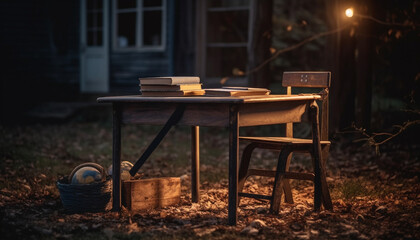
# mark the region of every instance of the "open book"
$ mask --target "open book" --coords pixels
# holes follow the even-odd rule
[[[206,96],[241,96],[260,95],[266,95],[270,94],[271,90],[264,88],[258,88],[238,87],[221,87],[223,88],[218,88],[204,89],[205,91]]]
[[[187,84],[199,84],[201,79],[197,76],[168,76],[166,77],[157,77],[139,78],[140,84],[141,85],[168,85]]]
[[[188,90],[170,91],[142,91],[142,96],[161,97],[172,97],[191,96],[197,96],[204,95],[206,91],[198,89],[200,90]]]

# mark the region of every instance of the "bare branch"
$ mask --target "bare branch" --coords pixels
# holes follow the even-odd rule
[[[360,127],[361,128],[359,128],[353,124],[352,126],[355,130],[367,138],[362,138],[354,140],[353,142],[359,142],[366,141],[370,146],[374,146],[377,154],[380,154],[379,147],[381,145],[387,142],[396,137],[406,130],[409,127],[413,125],[420,124],[420,120],[414,120],[412,121],[408,121],[406,122],[402,125],[395,125],[394,127],[398,128],[398,131],[394,133],[374,133],[370,135],[366,132],[366,130]],[[374,138],[380,136],[389,136],[382,141],[378,141]]]
[[[374,144],[378,146],[394,138],[400,134],[404,131],[410,126],[417,124],[420,124],[420,120],[416,120],[414,121],[409,121],[405,122],[402,126],[399,126],[399,131],[398,131],[394,134],[391,135],[391,136],[380,142],[377,142]]]
[[[381,136],[384,135],[391,136],[394,134],[388,133],[371,133],[375,136]]]
[[[391,26],[399,26],[406,27],[415,26],[419,26],[418,24],[410,23],[392,23],[383,21],[378,19],[371,16],[358,14],[355,14],[355,16],[362,18],[371,20],[379,24]]]

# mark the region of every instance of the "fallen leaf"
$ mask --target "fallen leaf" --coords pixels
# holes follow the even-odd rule
[[[215,228],[208,228],[204,227],[206,228],[196,228],[193,230],[195,234],[199,237],[201,237],[212,233],[217,229]]]
[[[253,227],[254,228],[260,229],[267,226],[265,222],[261,220],[257,219],[253,221],[252,221],[249,226]]]
[[[259,230],[253,227],[249,226],[245,227],[244,229],[242,229],[241,233],[246,234],[253,235],[255,235],[253,236],[258,235],[259,231]]]

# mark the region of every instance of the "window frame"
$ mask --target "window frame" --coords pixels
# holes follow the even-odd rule
[[[113,16],[112,25],[112,45],[113,51],[118,52],[147,52],[154,51],[161,52],[166,50],[166,46],[167,30],[166,28],[167,24],[166,22],[167,18],[167,0],[162,0],[162,5],[158,7],[143,7],[143,0],[136,0],[137,6],[136,8],[131,8],[120,10],[117,9],[117,0],[112,0],[112,18]],[[157,46],[148,46],[143,44],[143,13],[146,11],[152,11],[155,10],[161,10],[162,14],[161,36],[161,45]],[[133,46],[122,48],[118,46],[118,30],[117,17],[119,13],[123,13],[126,12],[136,12],[135,42],[135,46]]]

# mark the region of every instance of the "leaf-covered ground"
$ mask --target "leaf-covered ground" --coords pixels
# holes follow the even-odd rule
[[[280,215],[269,214],[269,202],[245,198],[241,199],[237,226],[227,226],[227,180],[228,138],[226,129],[201,128],[201,199],[199,203],[192,203],[190,198],[189,137],[189,128],[179,127],[171,131],[141,170],[145,177],[177,176],[182,178],[182,192],[181,203],[177,206],[140,212],[131,212],[124,209],[120,214],[112,212],[76,214],[69,214],[64,211],[56,184],[58,178],[68,174],[77,165],[84,162],[96,162],[107,168],[111,162],[111,133],[110,114],[108,110],[101,112],[89,112],[60,123],[38,123],[0,126],[0,151],[0,235],[2,239],[195,239],[363,239],[420,239],[420,188],[418,175],[420,171],[420,146],[416,143],[400,144],[397,139],[390,144],[381,147],[382,152],[380,156],[375,155],[374,150],[351,142],[343,136],[334,139],[327,168],[328,182],[334,205],[333,211],[313,212],[313,187],[310,182],[292,181],[294,204],[282,203]],[[135,162],[160,127],[124,126],[123,131],[123,160]],[[273,179],[253,177],[245,185],[246,192],[270,194]],[[251,162],[257,167],[274,168],[277,152],[255,151]],[[306,155],[295,155],[291,167],[298,171],[310,170],[310,161]],[[245,129],[246,134],[273,133],[280,130],[275,127],[261,130]]]

